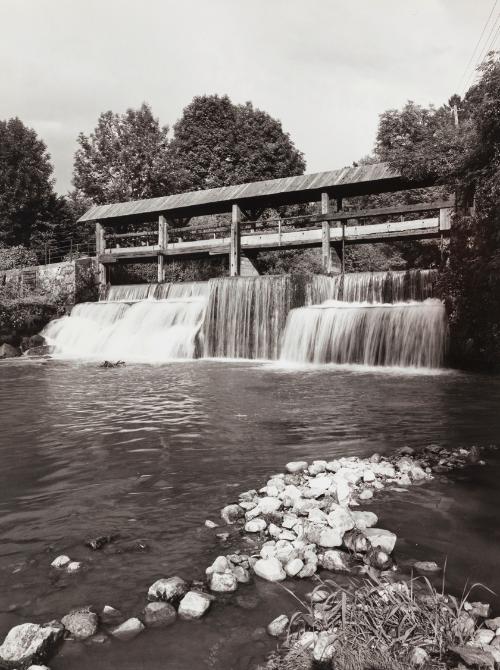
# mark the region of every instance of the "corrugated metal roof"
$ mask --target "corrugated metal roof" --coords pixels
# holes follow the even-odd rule
[[[108,219],[145,220],[159,214],[169,212],[178,216],[195,216],[212,213],[222,213],[230,211],[232,203],[237,202],[243,206],[270,205],[306,202],[308,196],[326,190],[346,197],[370,190],[359,186],[388,181],[386,190],[395,190],[400,187],[401,176],[391,171],[386,162],[311,174],[196,191],[161,197],[93,207],[80,218],[80,222],[102,221]]]

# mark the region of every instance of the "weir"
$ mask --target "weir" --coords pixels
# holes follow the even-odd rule
[[[446,349],[447,327],[444,305],[433,297],[434,271],[399,272],[347,274],[343,277],[282,275],[246,278],[219,278],[204,282],[174,283],[109,287],[105,299],[97,303],[83,303],[76,306],[69,315],[50,323],[42,333],[60,355],[163,362],[176,359],[213,358],[233,358],[319,364],[331,363],[434,368],[442,366]]]

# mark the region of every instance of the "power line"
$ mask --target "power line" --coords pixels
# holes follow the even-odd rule
[[[484,61],[487,55],[491,50],[498,36],[500,27],[500,11],[496,17],[491,27],[489,34],[484,43],[483,47],[472,71],[468,77],[464,92],[472,85],[477,75],[477,69]]]
[[[480,36],[475,46],[471,56],[463,72],[458,85],[457,90],[460,90],[463,81],[465,76],[468,71],[470,66],[472,63],[487,27],[495,9],[498,3],[498,0],[494,0],[491,10],[481,32]]]

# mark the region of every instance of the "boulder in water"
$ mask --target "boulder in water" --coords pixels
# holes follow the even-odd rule
[[[98,624],[98,616],[88,608],[78,609],[73,610],[63,617],[61,622],[76,640],[84,640],[90,638],[97,632]]]
[[[112,636],[122,641],[128,641],[133,639],[143,631],[145,627],[143,623],[136,617],[132,617],[110,631]]]
[[[286,632],[289,622],[289,618],[285,615],[280,615],[268,624],[267,629],[268,634],[274,637],[278,637],[282,635]]]
[[[275,581],[282,581],[287,577],[280,561],[276,558],[268,558],[266,559],[258,559],[253,568],[256,574],[263,579],[274,582]]]
[[[0,648],[0,665],[6,668],[14,668],[25,667],[34,662],[44,661],[51,655],[64,632],[63,626],[55,624],[40,625],[32,623],[25,623],[14,627],[10,630]]]
[[[156,601],[147,604],[144,610],[144,621],[147,627],[165,627],[174,623],[177,617],[177,614],[175,608],[167,602]]]
[[[7,343],[5,343],[0,346],[0,359],[13,358],[21,356],[21,352],[18,348],[11,345]]]
[[[367,528],[362,532],[369,541],[373,547],[377,547],[383,549],[387,554],[391,554],[394,548],[397,538],[395,534],[388,530],[377,528]]]
[[[181,578],[177,576],[169,578],[162,578],[153,583],[153,584],[148,591],[148,600],[162,600],[170,602],[178,601],[181,598],[187,593],[188,589],[187,583]]]
[[[211,598],[205,593],[197,591],[189,591],[184,597],[179,604],[178,613],[181,618],[188,620],[201,618],[209,608],[211,603]]]

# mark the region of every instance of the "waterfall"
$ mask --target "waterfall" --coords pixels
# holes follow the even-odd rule
[[[42,333],[49,343],[55,346],[55,353],[83,357],[95,357],[130,360],[164,361],[175,359],[193,359],[199,354],[199,335],[205,311],[208,284],[200,281],[183,285],[161,285],[121,286],[111,287],[108,293],[108,300],[95,303],[82,303],[75,306],[69,315],[51,322]],[[157,291],[168,298],[154,298]]]
[[[285,361],[320,364],[331,363],[382,366],[437,368],[442,365],[445,351],[447,324],[444,306],[439,300],[428,299],[423,302],[384,304],[327,301],[319,305],[303,307],[290,312],[284,334],[281,359]]]
[[[278,359],[279,353],[280,337],[286,322],[287,315],[292,306],[293,282],[290,276],[243,277],[228,279],[210,279],[210,295],[204,325],[205,356],[212,357],[258,359]]]
[[[219,278],[204,282],[171,283],[118,286],[109,287],[103,301],[76,305],[70,315],[51,322],[42,333],[58,354],[83,357],[96,357],[112,359],[162,361],[202,357],[277,360],[305,363],[345,363],[386,366],[439,367],[443,362],[446,345],[447,326],[444,307],[440,301],[432,299],[435,271],[355,273],[343,276],[274,276]]]

